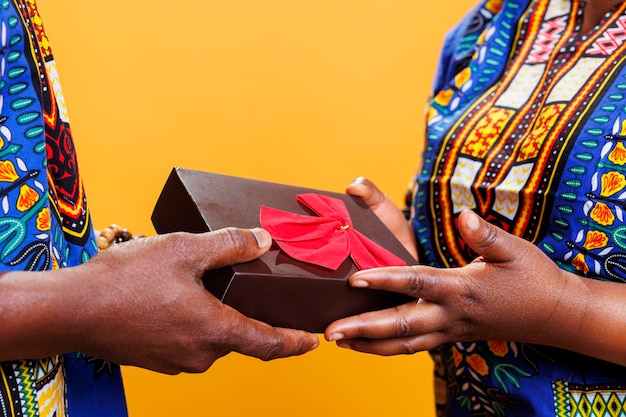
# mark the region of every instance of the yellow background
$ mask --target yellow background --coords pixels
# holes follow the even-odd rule
[[[39,0],[39,6],[58,63],[95,226],[101,228],[115,222],[137,233],[154,234],[149,215],[170,169],[174,166],[340,191],[357,175],[369,176],[400,205],[407,185],[418,163],[424,109],[444,32],[472,6],[475,0],[434,1],[414,0],[205,0],[149,1],[108,0]],[[332,416],[433,415],[432,366],[427,354],[384,358],[343,351],[324,341],[318,350],[305,356],[266,363],[232,353],[202,375],[165,376],[134,368],[123,368],[131,416]]]

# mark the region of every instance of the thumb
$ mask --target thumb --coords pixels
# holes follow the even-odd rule
[[[193,236],[202,240],[202,243],[194,245],[193,251],[200,264],[206,269],[214,269],[226,266],[249,261],[257,258],[266,252],[271,245],[271,238],[268,232],[261,228],[247,229],[234,228],[231,227]]]
[[[460,214],[458,225],[461,236],[473,251],[489,262],[506,262],[512,260],[515,254],[510,248],[517,247],[513,241],[521,239],[510,234],[484,220],[471,210],[465,210]]]
[[[375,208],[386,202],[386,195],[371,181],[363,177],[357,177],[346,189],[346,193],[350,195],[359,197],[371,208]]]

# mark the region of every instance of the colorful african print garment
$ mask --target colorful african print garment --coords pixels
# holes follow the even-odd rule
[[[34,0],[0,0],[0,267],[1,271],[22,270],[47,270],[77,265],[88,260],[97,250],[78,168],[67,114],[52,54]],[[126,416],[126,407],[119,366],[77,353],[40,359],[0,363],[0,416]]]
[[[490,0],[482,2],[446,39],[428,115],[423,168],[418,174],[413,202],[412,222],[418,239],[421,259],[432,266],[449,267],[465,265],[474,257],[456,232],[457,216],[467,207],[505,230],[535,243],[563,269],[588,277],[618,282],[626,282],[626,4],[617,5],[590,33],[580,33],[585,2],[573,0]],[[626,416],[626,368],[562,350],[512,342],[495,341],[444,345],[434,352],[438,414],[449,416]]]

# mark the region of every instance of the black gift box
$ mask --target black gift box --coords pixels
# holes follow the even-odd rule
[[[320,333],[332,322],[340,318],[399,305],[410,300],[407,296],[384,291],[353,288],[346,281],[357,269],[350,257],[335,271],[297,260],[288,256],[274,243],[269,251],[257,260],[207,272],[202,279],[205,287],[220,300],[246,315],[274,326],[294,328]],[[179,168],[174,168],[163,189],[152,215],[152,222],[158,234],[179,231],[199,233],[230,227],[251,228],[260,227],[259,213],[262,205],[304,215],[315,215],[296,200],[296,194],[307,193],[323,194],[343,200],[352,218],[354,228],[379,245],[390,251],[410,265],[417,264],[415,260],[361,199],[349,195]]]

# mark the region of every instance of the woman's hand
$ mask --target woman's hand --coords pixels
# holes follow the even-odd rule
[[[333,322],[325,331],[326,340],[335,340],[339,346],[381,355],[407,354],[430,349],[447,342],[488,340],[503,340],[536,343],[564,348],[626,365],[626,289],[626,285],[586,279],[561,270],[533,244],[489,224],[470,211],[464,211],[459,220],[459,231],[466,242],[480,256],[473,262],[461,268],[443,269],[421,266],[380,268],[357,272],[349,279],[352,286],[387,290],[406,294],[415,297],[417,301],[386,310],[367,313]]]
[[[370,180],[360,177],[356,179],[347,187],[346,192],[351,195],[361,197],[377,216],[403,245],[412,256],[417,259],[416,239],[414,231],[402,212],[393,202],[388,196],[382,193]]]

